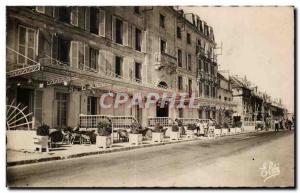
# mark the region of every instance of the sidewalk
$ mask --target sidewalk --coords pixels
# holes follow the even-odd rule
[[[61,145],[57,148],[50,149],[50,152],[31,152],[11,150],[8,149],[6,152],[7,163],[7,167],[28,164],[43,162],[49,161],[60,160],[75,158],[92,155],[101,154],[124,151],[143,148],[163,145],[188,142],[199,140],[214,140],[220,137],[211,138],[204,137],[186,138],[185,137],[177,141],[173,141],[167,138],[162,142],[157,143],[150,141],[152,140],[147,141],[143,141],[142,144],[137,146],[129,144],[128,142],[122,143],[117,143],[112,145],[112,148],[103,149],[101,148],[97,148],[95,144],[83,144],[65,145]],[[236,135],[247,134],[248,132],[242,133],[229,135],[225,135],[228,136],[232,136]],[[221,136],[221,137],[225,137],[225,136]]]

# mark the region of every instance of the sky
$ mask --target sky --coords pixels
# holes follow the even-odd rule
[[[219,70],[229,70],[231,74],[236,74],[243,78],[246,74],[246,78],[256,85],[261,92],[266,92],[273,98],[281,98],[283,103],[291,113],[293,112],[294,104],[294,20],[292,7],[183,7],[185,13],[195,13],[203,20],[213,27],[215,39],[218,45],[223,44],[222,55],[218,56]]]

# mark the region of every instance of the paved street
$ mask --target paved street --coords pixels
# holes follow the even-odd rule
[[[29,186],[43,186],[60,187],[65,186],[88,187],[106,187],[135,186],[140,187],[149,186],[153,187],[162,186],[195,186],[199,187],[238,186],[294,186],[294,132],[288,131],[276,133],[275,132],[261,133],[253,133],[224,137],[214,140],[203,140],[179,144],[175,144],[135,150],[87,157],[75,159],[11,167],[7,171],[7,180],[9,186],[16,186],[20,187]],[[271,161],[279,163],[280,171],[280,175],[269,178],[265,183],[261,173],[260,169],[265,161]]]

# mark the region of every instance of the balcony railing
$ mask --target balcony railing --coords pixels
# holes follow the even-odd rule
[[[177,58],[169,54],[162,52],[157,52],[155,55],[155,60],[157,64],[162,65],[175,65],[176,67],[177,62]]]

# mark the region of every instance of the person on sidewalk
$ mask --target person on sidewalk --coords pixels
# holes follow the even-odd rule
[[[275,126],[275,132],[278,131],[279,131],[279,123],[277,119],[276,118],[274,122]]]

